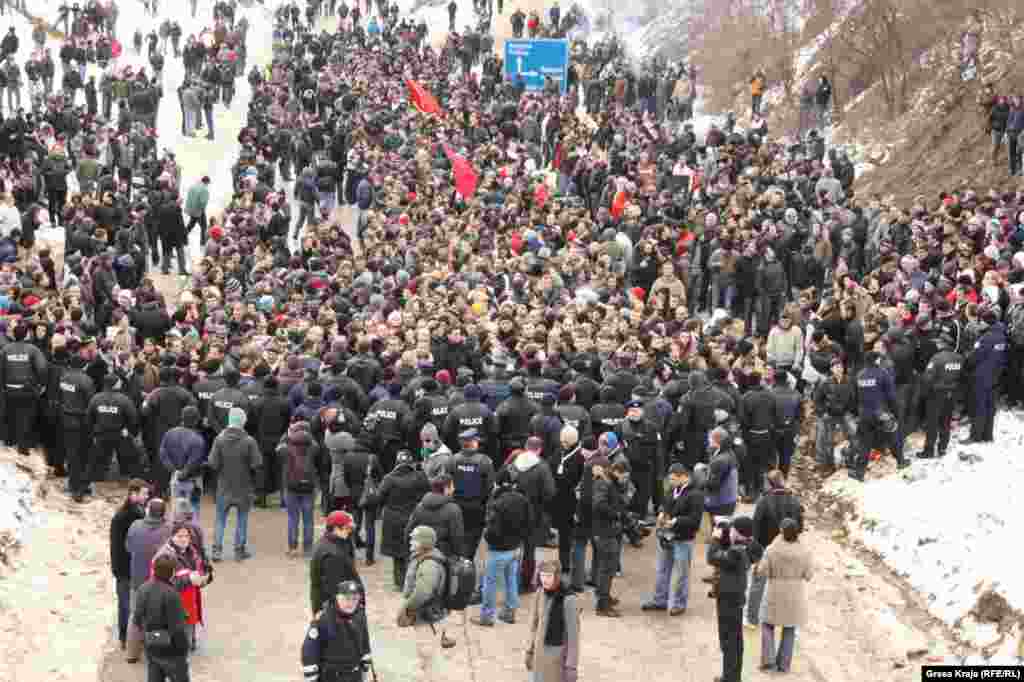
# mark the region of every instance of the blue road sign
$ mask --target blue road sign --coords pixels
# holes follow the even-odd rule
[[[562,93],[566,92],[570,50],[568,41],[563,39],[551,39],[519,40],[513,39],[505,42],[505,71],[506,79],[514,83],[521,76],[529,92],[543,89],[545,78],[550,77],[558,83]]]

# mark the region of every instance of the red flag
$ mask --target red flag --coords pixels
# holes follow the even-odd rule
[[[478,182],[478,174],[470,162],[446,145],[444,148],[445,153],[452,165],[453,172],[455,177],[455,185],[457,190],[462,197],[467,199],[473,196],[476,190]]]
[[[430,114],[438,114],[442,113],[442,109],[434,96],[420,84],[416,81],[411,79],[407,79],[406,84],[409,91],[411,104],[420,112]]]
[[[535,188],[534,193],[534,202],[538,208],[543,208],[549,195],[547,186],[542,183],[538,183]]]
[[[627,202],[629,201],[629,196],[627,192],[620,190],[616,195],[613,201],[611,209],[611,215],[616,218],[620,218],[622,215]]]

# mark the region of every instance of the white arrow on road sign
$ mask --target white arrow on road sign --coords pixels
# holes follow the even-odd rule
[[[518,57],[517,60],[517,73],[522,73],[522,57]]]

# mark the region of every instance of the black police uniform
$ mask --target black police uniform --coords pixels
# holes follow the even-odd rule
[[[619,433],[625,445],[625,450],[631,471],[631,479],[637,488],[629,506],[629,510],[642,519],[647,516],[649,503],[653,491],[664,471],[664,459],[662,449],[662,437],[655,424],[641,417],[638,421],[627,418],[622,424]],[[637,401],[636,406],[642,406]]]
[[[361,606],[351,616],[338,610],[335,600],[327,601],[323,611],[313,622],[307,631],[301,650],[301,660],[305,682],[363,682],[371,650],[365,610]]]
[[[138,413],[134,404],[125,394],[112,390],[97,393],[90,402],[88,410],[96,449],[92,479],[98,479],[107,471],[114,453],[119,453],[119,470],[123,476],[137,476],[139,463],[124,456],[132,449],[122,446],[124,430],[133,435],[138,431]]]
[[[873,449],[882,449],[892,447],[900,465],[903,465],[902,451],[894,443],[893,432],[886,427],[886,418],[895,420],[896,408],[895,386],[890,371],[874,364],[861,370],[856,379],[856,387],[859,416],[857,430],[858,449],[855,461],[855,466],[851,476],[862,481],[867,467],[869,452]]]
[[[410,447],[417,452],[419,448],[419,432],[411,433],[412,415],[412,410],[406,402],[399,399],[389,398],[375,402],[367,412],[367,418],[376,420],[377,424],[375,431],[378,441],[378,454],[382,469],[388,472],[393,468],[398,451]]]
[[[3,388],[4,406],[10,427],[9,435],[24,455],[32,445],[33,427],[40,402],[39,398],[46,386],[46,360],[39,348],[24,341],[16,341],[5,346],[0,352],[0,384]]]
[[[463,402],[450,408],[442,430],[442,438],[453,452],[458,444],[458,434],[463,431],[474,428],[478,432],[480,441],[480,451],[491,457],[493,463],[495,447],[494,439],[495,429],[495,418],[491,410],[483,403],[477,400],[467,399]]]
[[[935,456],[935,448],[937,443],[939,457],[945,456],[950,438],[950,428],[956,397],[966,366],[965,358],[960,354],[947,349],[934,354],[925,371],[923,377],[923,386],[925,394],[925,421],[926,441],[920,457],[929,458]]]
[[[72,494],[78,498],[87,492],[89,483],[88,476],[91,466],[92,441],[89,420],[89,406],[95,392],[94,383],[83,370],[81,359],[75,358],[69,368],[64,371],[59,381],[59,394],[62,434],[66,463],[69,475],[69,488]]]

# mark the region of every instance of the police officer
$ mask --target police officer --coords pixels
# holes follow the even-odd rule
[[[600,389],[600,401],[590,409],[590,418],[595,436],[599,437],[609,431],[618,431],[626,417],[626,410],[622,402],[615,402],[616,391],[614,387],[605,385]]]
[[[225,386],[225,381],[223,375],[219,373],[222,362],[218,359],[212,358],[204,362],[200,367],[199,380],[192,387],[198,402],[199,413],[204,416],[209,414],[209,407],[214,394]],[[214,434],[207,428],[208,441],[212,442]]]
[[[961,382],[966,366],[965,358],[951,348],[949,335],[940,334],[935,341],[938,351],[931,359],[923,374],[922,384],[925,400],[925,423],[926,441],[919,458],[931,458],[935,456],[936,439],[940,458],[945,455],[949,443],[951,419],[956,401],[956,394]]]
[[[530,435],[539,437],[543,442],[543,449],[542,456],[553,467],[560,451],[559,438],[564,422],[555,407],[558,392],[545,392],[541,398],[540,411],[532,417],[530,424]]]
[[[362,592],[358,583],[350,579],[339,583],[336,598],[325,603],[325,607],[312,622],[302,646],[301,655],[304,679],[308,682],[362,682],[372,665],[370,642],[366,616],[362,601]]]
[[[900,468],[907,466],[901,450],[896,447],[894,434],[898,431],[895,415],[896,411],[896,399],[894,381],[890,371],[881,366],[881,356],[873,351],[866,354],[864,358],[865,367],[858,374],[855,382],[858,408],[857,447],[854,463],[854,471],[850,474],[852,478],[863,481],[868,462],[870,451],[874,449],[892,448]]]
[[[11,438],[16,445],[20,454],[27,455],[32,444],[33,427],[41,396],[46,387],[46,378],[47,363],[40,349],[26,341],[29,329],[25,323],[18,323],[14,329],[14,342],[7,345],[0,352],[0,383],[3,387],[3,391]]]
[[[464,558],[473,560],[482,537],[485,524],[485,509],[495,481],[495,472],[492,461],[479,451],[480,435],[476,429],[469,429],[459,434],[461,449],[452,459],[452,475],[455,487],[453,501],[461,508],[464,527],[462,554]]]
[[[529,435],[531,418],[539,411],[539,407],[525,395],[526,385],[522,378],[516,377],[509,382],[510,396],[498,406],[495,413],[500,450],[497,459],[502,462],[510,450],[523,448]]]
[[[429,422],[440,428],[445,423],[448,413],[448,402],[440,390],[440,386],[437,380],[433,378],[429,378],[420,384],[424,394],[415,400],[413,408],[413,428],[418,434],[424,425]]]
[[[993,438],[994,417],[996,408],[994,392],[1008,361],[1008,342],[1005,325],[999,321],[994,310],[985,307],[980,314],[981,319],[988,327],[974,345],[974,349],[968,357],[968,369],[973,373],[972,388],[972,412],[970,442],[991,442]]]
[[[578,434],[578,439],[582,441],[592,435],[593,431],[590,415],[587,409],[579,404],[576,399],[576,388],[574,384],[566,384],[559,390],[558,399],[555,409],[566,426],[572,426]]]
[[[135,435],[138,429],[138,414],[135,406],[127,395],[116,390],[119,379],[116,375],[108,374],[103,377],[103,390],[92,398],[88,407],[89,421],[91,425],[95,446],[95,464],[94,473],[99,475],[90,477],[99,480],[108,469],[114,452],[119,454],[119,469],[122,476],[134,476],[139,462],[126,462],[124,456],[128,449],[121,447],[124,434]]]
[[[493,462],[495,450],[494,434],[495,430],[495,418],[490,409],[482,403],[483,393],[477,384],[470,383],[464,387],[462,393],[463,401],[450,409],[442,428],[443,439],[448,446],[454,450],[453,446],[458,444],[458,433],[474,428],[480,436],[480,450],[491,457]]]
[[[75,502],[82,502],[86,494],[91,492],[88,478],[91,462],[92,443],[89,420],[89,406],[95,392],[94,384],[84,370],[87,361],[81,356],[82,344],[76,339],[70,339],[66,345],[69,355],[69,363],[59,380],[59,400],[61,420],[62,437],[65,450],[65,461],[68,468],[69,478],[68,486]]]
[[[652,492],[663,472],[664,466],[661,435],[654,423],[643,417],[643,401],[639,399],[632,399],[627,404],[626,420],[621,424],[619,431],[625,447],[625,453],[631,469],[631,479],[637,488],[628,509],[644,521],[648,514],[648,504],[652,496]]]
[[[377,425],[378,454],[383,470],[389,471],[393,468],[397,451],[406,448],[410,440],[414,438],[411,432],[412,412],[408,404],[399,398],[402,389],[401,384],[394,382],[388,385],[389,397],[375,402],[369,409],[367,417],[376,419]],[[418,450],[419,443],[415,442],[413,449]],[[415,439],[418,440],[419,433],[415,432]]]
[[[215,437],[221,433],[227,426],[228,414],[232,408],[237,407],[249,414],[249,398],[239,387],[240,375],[237,370],[229,370],[223,373],[225,385],[213,394],[207,407],[206,420]]]
[[[546,394],[552,394],[557,395],[560,385],[558,382],[551,378],[545,377],[541,374],[541,362],[537,359],[531,359],[527,364],[526,395],[531,401],[540,404]]]

